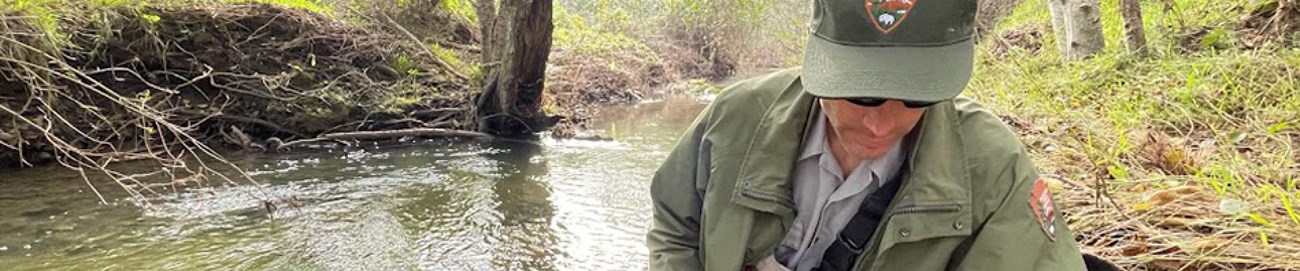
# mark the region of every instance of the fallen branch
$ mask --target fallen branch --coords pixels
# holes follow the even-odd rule
[[[414,128],[410,129],[383,131],[351,132],[335,133],[322,135],[321,138],[336,140],[379,140],[405,137],[409,136],[414,137],[459,137],[482,138],[492,138],[493,136],[483,133],[470,131],[433,128]]]
[[[290,149],[298,146],[303,145],[314,143],[324,142],[336,144],[344,146],[351,146],[346,142],[332,139],[324,138],[313,138],[307,139],[298,140],[276,145],[272,144],[271,148],[277,151],[282,151],[286,149]]]

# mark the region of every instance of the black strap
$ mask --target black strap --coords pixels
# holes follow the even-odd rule
[[[846,271],[851,269],[854,262],[862,252],[879,225],[886,210],[900,188],[902,182],[901,178],[895,178],[882,186],[864,199],[860,207],[824,254],[821,263],[813,270],[824,271]]]
[[[1122,271],[1124,270],[1113,263],[1095,255],[1087,253],[1083,253],[1082,255],[1087,271]]]

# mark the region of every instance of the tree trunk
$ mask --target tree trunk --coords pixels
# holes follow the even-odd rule
[[[481,49],[480,58],[483,68],[492,67],[488,64],[496,59],[495,48],[491,42],[500,39],[491,35],[494,33],[505,33],[505,30],[499,30],[494,28],[497,15],[497,9],[496,0],[476,0],[472,2],[480,25]]]
[[[1049,9],[1053,18],[1053,28],[1056,33],[1058,47],[1063,58],[1067,60],[1078,60],[1085,59],[1105,49],[1105,42],[1100,21],[1100,11],[1098,7],[1098,0],[1049,0]]]
[[[1071,52],[1069,60],[1080,60],[1085,59],[1105,49],[1105,41],[1100,20],[1099,0],[1071,0],[1075,3],[1071,7],[1071,19],[1067,25],[1071,37],[1070,48]]]
[[[1060,53],[1063,57],[1067,56],[1069,51],[1068,48],[1069,38],[1065,29],[1067,16],[1066,9],[1069,0],[1047,0],[1052,23],[1053,32],[1056,39],[1056,44]]]
[[[484,39],[482,52],[483,70],[488,74],[484,81],[484,87],[477,104],[478,125],[481,132],[500,135],[512,135],[533,133],[545,130],[555,123],[541,111],[541,104],[546,66],[549,56],[553,29],[552,18],[552,0],[502,0],[497,7],[489,0],[475,2],[475,8],[479,17]]]
[[[1142,17],[1141,5],[1139,0],[1119,0],[1120,4],[1119,7],[1123,22],[1126,49],[1130,52],[1136,53],[1140,53],[1146,48],[1146,40]]]

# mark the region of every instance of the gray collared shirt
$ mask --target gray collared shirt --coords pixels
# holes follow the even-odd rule
[[[861,162],[846,178],[832,154],[828,142],[826,116],[818,110],[814,123],[801,146],[801,151],[793,176],[793,195],[797,213],[793,225],[776,250],[774,255],[777,261],[794,271],[808,271],[819,264],[824,253],[860,206],[862,201],[885,181],[893,179],[898,172],[904,160],[901,150],[901,143],[896,143],[883,158]]]

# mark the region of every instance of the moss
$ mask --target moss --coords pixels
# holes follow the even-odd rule
[[[404,109],[410,108],[418,104],[423,100],[420,96],[410,95],[393,95],[388,99],[384,101],[383,106],[387,111],[394,112],[399,112],[404,111]]]
[[[438,88],[425,85],[414,82],[406,82],[395,86],[387,92],[382,94],[377,98],[373,100],[377,102],[372,106],[362,106],[369,107],[373,110],[386,112],[397,113],[406,112],[425,104],[433,98],[441,96],[442,90]]]

